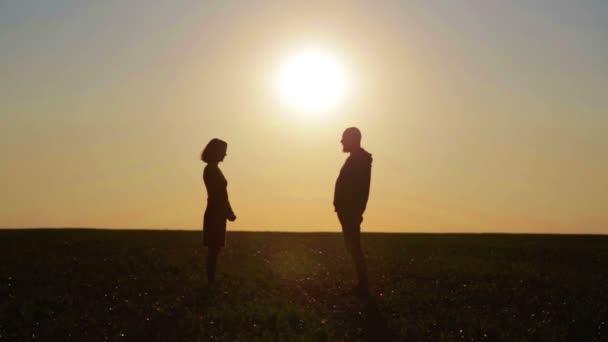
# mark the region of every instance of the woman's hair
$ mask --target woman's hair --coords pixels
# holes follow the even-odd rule
[[[207,163],[212,163],[219,162],[223,156],[225,152],[227,147],[227,143],[219,139],[214,138],[208,143],[202,152],[201,156],[201,160]]]

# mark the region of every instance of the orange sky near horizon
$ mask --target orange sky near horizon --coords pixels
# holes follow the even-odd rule
[[[229,182],[229,195],[238,219],[227,228],[233,230],[340,231],[332,206],[333,185],[346,155],[341,152],[340,137],[345,127],[358,126],[363,133],[363,146],[373,155],[372,184],[363,230],[370,232],[459,232],[608,233],[608,97],[608,46],[603,43],[608,32],[608,6],[602,4],[540,1],[534,4],[498,4],[479,0],[464,4],[438,4],[431,1],[310,4],[173,2],[150,6],[138,1],[0,5],[0,116],[0,151],[4,157],[0,174],[0,228],[63,227],[201,229],[206,194],[202,181],[201,149],[213,137],[228,141],[228,157],[220,166]],[[280,62],[300,47],[313,45],[339,56],[353,81],[351,92],[341,107],[315,120],[307,120],[282,107],[272,83]]]

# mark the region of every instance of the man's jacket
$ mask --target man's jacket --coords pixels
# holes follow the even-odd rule
[[[333,204],[336,212],[351,212],[361,214],[365,211],[369,195],[370,186],[372,158],[370,153],[361,148],[351,152],[341,169],[335,185],[334,200]]]

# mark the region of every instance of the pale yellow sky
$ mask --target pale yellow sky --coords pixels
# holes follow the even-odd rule
[[[372,188],[363,231],[599,233],[608,233],[608,141],[607,132],[608,47],[602,43],[608,31],[605,4],[545,1],[514,5],[478,1],[457,5],[424,1],[294,5],[263,3],[196,4],[181,2],[152,6],[137,2],[82,3],[0,5],[0,54],[0,152],[5,157],[0,170],[0,227],[72,227],[200,229],[206,196],[201,177],[203,165],[198,159],[201,148],[214,136],[228,141],[228,158],[220,166],[228,180],[230,197],[238,219],[228,230],[339,231],[332,205],[333,185],[344,158],[339,141],[344,128],[357,125],[363,132],[363,146],[373,154]],[[282,106],[272,83],[278,67],[288,54],[313,44],[341,58],[352,81],[352,90],[341,107],[318,120],[304,120]]]

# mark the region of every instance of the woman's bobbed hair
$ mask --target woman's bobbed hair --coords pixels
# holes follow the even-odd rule
[[[219,162],[222,158],[225,152],[227,147],[227,143],[219,139],[215,138],[209,142],[203,150],[201,156],[201,160],[207,163],[214,163]]]

